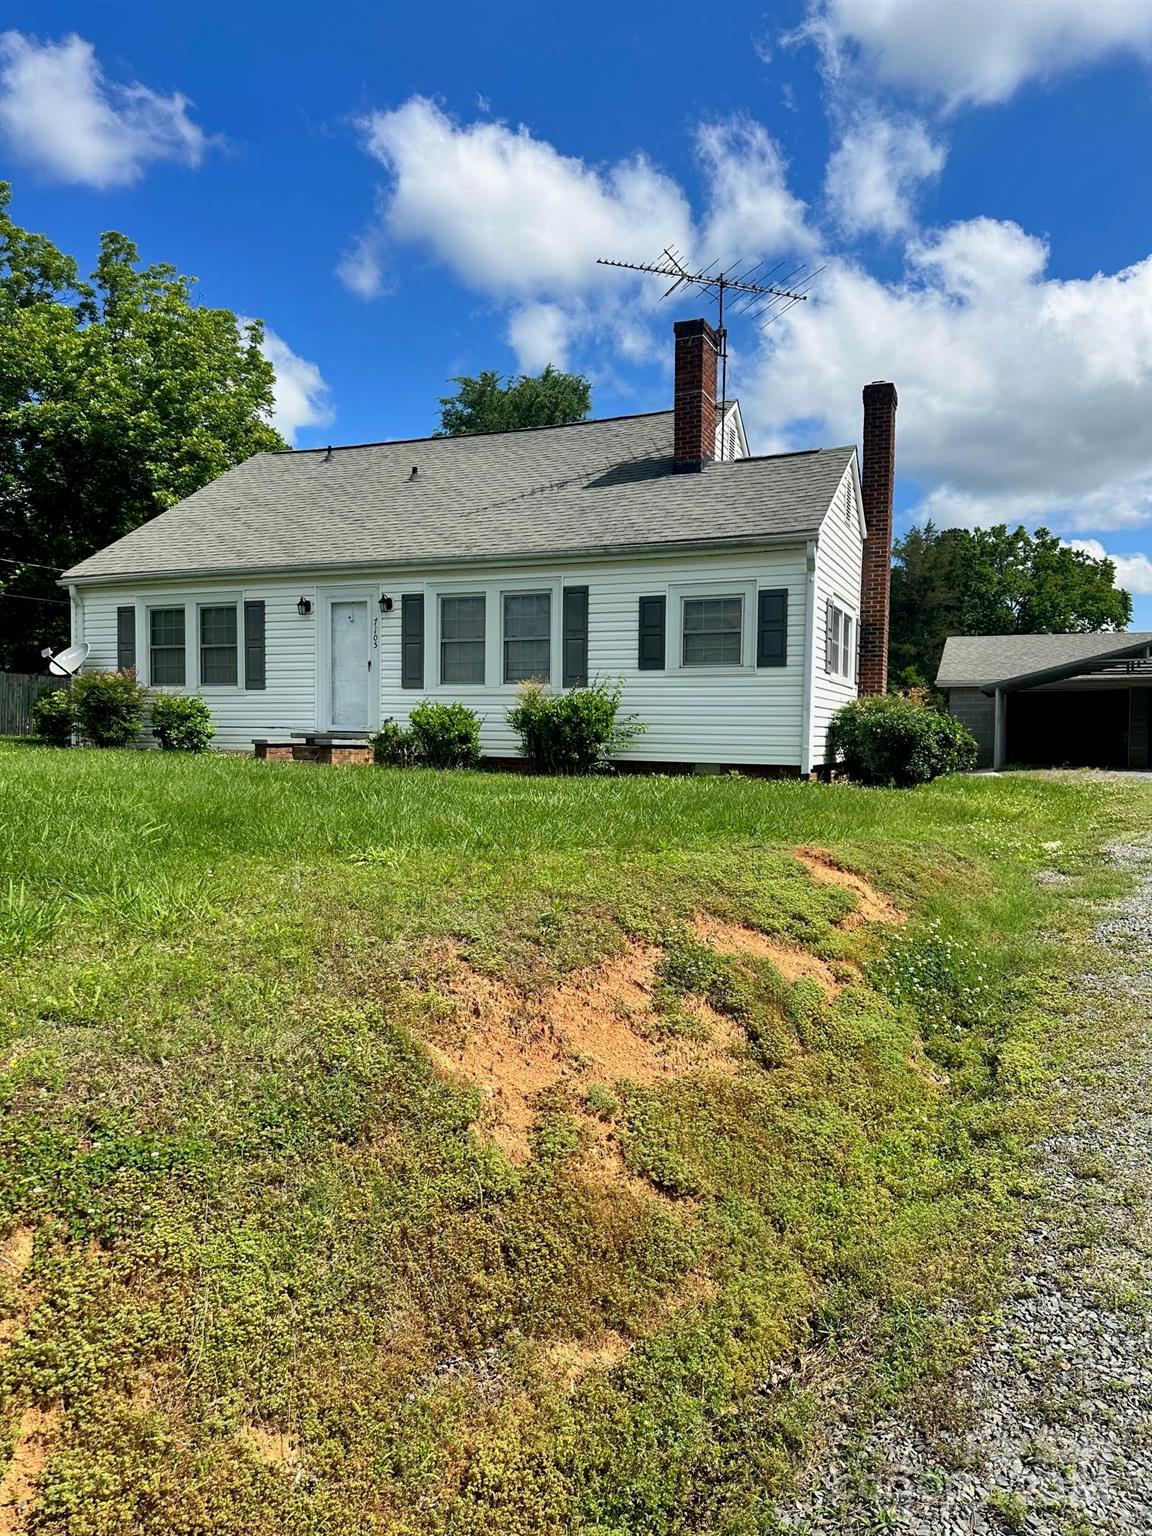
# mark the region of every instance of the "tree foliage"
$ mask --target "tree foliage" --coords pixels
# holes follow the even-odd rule
[[[440,437],[564,424],[585,419],[591,409],[591,385],[585,376],[565,372],[548,365],[540,375],[521,375],[517,378],[504,380],[496,371],[483,371],[477,377],[458,376],[452,380],[457,386],[456,394],[440,398],[441,418]]]
[[[939,530],[929,521],[895,542],[892,582],[890,663],[893,679],[909,686],[934,683],[945,639],[950,635],[1087,632],[1126,627],[1131,617],[1131,597],[1116,587],[1114,563],[1069,548],[1044,527],[1030,535],[1024,527]]]
[[[40,647],[66,640],[69,619],[53,574],[130,531],[255,452],[287,446],[270,423],[274,374],[260,349],[263,328],[255,323],[240,327],[230,310],[202,308],[192,301],[194,280],[165,263],[141,267],[135,245],[120,233],[105,233],[91,279],[81,280],[76,262],[42,235],[20,229],[6,212],[11,188],[0,182],[0,553],[8,563],[0,565],[0,667],[38,670]]]

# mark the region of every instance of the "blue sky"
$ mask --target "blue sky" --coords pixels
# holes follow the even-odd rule
[[[459,371],[537,369],[550,359],[591,375],[596,415],[663,408],[670,401],[671,322],[699,305],[660,303],[658,285],[597,270],[595,255],[650,260],[670,240],[692,258],[826,266],[809,299],[767,330],[734,320],[732,376],[756,450],[855,439],[862,384],[886,376],[899,387],[900,525],[931,515],[941,524],[1039,523],[1113,556],[1136,601],[1135,625],[1152,630],[1152,208],[1146,173],[1152,138],[1150,0],[794,0],[766,7],[588,2],[578,8],[360,3],[170,4],[7,0],[0,46],[0,173],[14,182],[14,216],[89,262],[101,229],[127,232],[145,255],[198,275],[202,300],[265,319],[279,382],[279,424],[298,445],[416,436],[434,429],[437,398]]]

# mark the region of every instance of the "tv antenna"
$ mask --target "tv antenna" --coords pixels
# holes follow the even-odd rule
[[[665,299],[684,286],[697,288],[716,301],[718,306],[717,339],[721,365],[720,460],[725,458],[728,359],[725,314],[726,294],[736,293],[737,313],[751,314],[753,320],[767,315],[761,329],[780,317],[796,304],[804,301],[816,278],[825,268],[809,271],[803,263],[781,278],[778,285],[768,282],[785,264],[783,260],[764,272],[764,261],[726,271],[714,272],[715,260],[703,269],[691,270],[684,262],[674,246],[663,249],[663,259],[648,263],[635,263],[597,257],[597,264],[625,270],[671,277],[673,281],[661,297]],[[791,283],[800,283],[798,287],[785,286]]]

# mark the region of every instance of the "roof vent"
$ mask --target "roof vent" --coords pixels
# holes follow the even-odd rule
[[[413,481],[418,478],[419,473],[418,466],[412,465],[409,481]]]
[[[331,462],[333,455],[333,449],[330,444],[322,461],[324,463]]]

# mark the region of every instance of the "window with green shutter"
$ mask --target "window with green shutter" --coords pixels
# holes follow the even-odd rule
[[[199,610],[200,642],[200,665],[199,680],[202,687],[236,686],[238,681],[238,637],[237,608],[235,604],[201,606]]]
[[[154,686],[184,686],[186,678],[185,633],[185,610],[183,605],[149,609],[149,683]]]

